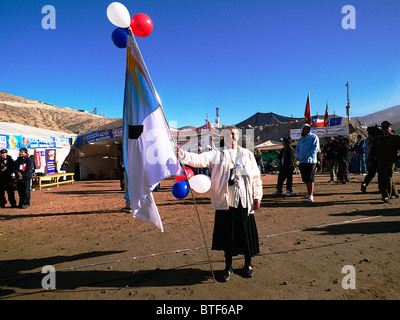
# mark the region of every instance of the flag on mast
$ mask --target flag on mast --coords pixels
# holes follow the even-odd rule
[[[328,106],[328,102],[326,102],[326,109],[324,119],[324,127],[330,126],[329,125],[329,119]]]
[[[311,125],[312,121],[311,117],[310,104],[310,94],[308,91],[308,96],[305,109],[304,115],[306,119],[306,123],[310,125]]]
[[[164,179],[170,176],[181,174],[181,168],[177,159],[171,134],[157,93],[152,82],[142,56],[133,35],[129,32],[127,43],[127,59],[124,100],[123,123],[123,156],[127,179],[127,186],[125,198],[130,201],[133,216],[140,219],[154,224],[163,233],[163,225],[151,191]]]

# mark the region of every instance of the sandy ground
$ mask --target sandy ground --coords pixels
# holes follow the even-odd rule
[[[396,300],[400,298],[400,198],[386,205],[380,200],[375,177],[366,194],[360,193],[360,183],[364,176],[351,175],[351,184],[328,184],[328,174],[318,174],[316,178],[315,203],[309,203],[300,199],[306,190],[297,174],[294,179],[294,195],[290,197],[273,197],[277,175],[263,175],[264,195],[261,208],[256,214],[261,254],[253,259],[255,275],[251,280],[241,276],[243,260],[241,255],[234,260],[234,273],[228,284],[219,281],[224,264],[222,252],[208,250],[215,279],[212,275],[195,206],[190,194],[184,201],[174,198],[171,191],[174,179],[163,180],[160,190],[154,194],[166,231],[162,233],[152,225],[134,218],[120,209],[124,206],[123,194],[119,189],[119,181],[84,181],[55,188],[32,191],[32,206],[26,210],[8,208],[0,209],[0,300],[266,300]],[[208,195],[194,193],[207,244],[211,244],[214,215]],[[52,265],[56,271],[56,289],[42,289],[42,267]],[[351,273],[343,273],[345,265],[354,270],[354,281],[355,288],[344,289],[342,280]],[[400,174],[394,174],[396,183],[400,183]]]

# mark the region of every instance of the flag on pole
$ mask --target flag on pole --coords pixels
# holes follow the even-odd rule
[[[324,127],[330,126],[329,125],[329,120],[328,105],[328,101],[326,104],[326,109],[324,119]]]
[[[181,169],[175,153],[172,137],[157,93],[152,82],[137,44],[131,32],[127,41],[127,60],[125,86],[123,120],[123,156],[127,179],[127,187],[125,199],[130,200],[133,216],[140,219],[154,224],[159,230],[163,232],[163,225],[151,191],[164,179],[170,176],[180,174]]]
[[[311,125],[312,121],[311,119],[310,102],[310,94],[308,91],[308,96],[305,109],[304,115],[306,119],[306,123],[310,125]]]
[[[324,127],[324,121],[317,118],[312,118],[312,127]]]
[[[336,126],[341,125],[341,123],[342,117],[333,117],[335,118],[331,118],[330,121],[330,126]]]

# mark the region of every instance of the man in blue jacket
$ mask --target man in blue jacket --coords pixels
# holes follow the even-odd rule
[[[367,173],[366,162],[366,141],[362,139],[362,137],[361,135],[357,135],[357,140],[359,140],[355,143],[354,148],[355,154],[356,152],[357,163],[359,166],[359,172],[360,174],[364,174]]]
[[[295,150],[296,155],[296,159],[299,160],[299,167],[302,177],[302,181],[306,184],[307,190],[307,195],[302,198],[308,198],[308,202],[314,202],[313,196],[316,166],[317,162],[317,154],[319,150],[319,138],[313,133],[311,133],[311,126],[307,124],[303,124],[302,129],[301,136],[298,142],[297,146]]]

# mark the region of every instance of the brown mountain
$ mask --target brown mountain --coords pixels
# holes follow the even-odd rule
[[[392,107],[364,116],[356,118],[363,124],[365,124],[368,126],[377,124],[380,125],[382,121],[386,120],[389,121],[393,124],[392,126],[395,131],[396,129],[396,133],[400,133],[400,105]]]
[[[16,123],[39,128],[78,134],[86,133],[97,130],[100,127],[112,122],[116,121],[116,119],[104,117],[100,115],[92,114],[87,111],[79,111],[74,109],[57,107],[40,101],[33,100],[2,92],[0,92],[0,122]]]

